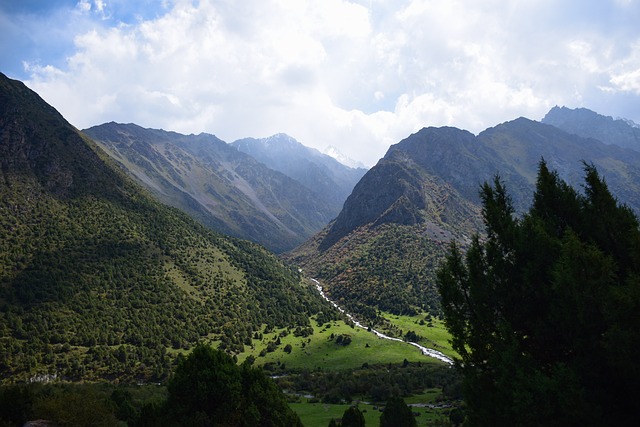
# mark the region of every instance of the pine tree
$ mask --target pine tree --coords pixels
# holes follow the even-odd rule
[[[343,427],[365,427],[365,421],[364,416],[360,410],[355,406],[351,406],[345,410],[342,420],[341,425]]]
[[[384,411],[380,417],[380,427],[414,427],[418,425],[410,409],[401,397],[391,397],[387,402]]]
[[[169,417],[168,425],[175,425],[274,426],[302,426],[299,417],[289,408],[285,397],[272,380],[267,377],[262,370],[253,367],[247,362],[238,367],[229,355],[200,343],[187,358],[181,360],[174,376],[168,386],[168,401],[165,409]]]
[[[497,178],[492,186],[485,184],[481,191],[486,238],[475,237],[465,254],[454,243],[438,272],[438,283],[446,324],[453,337],[451,343],[460,356],[457,366],[463,373],[469,425],[576,425],[621,424],[640,421],[635,405],[640,396],[637,386],[640,382],[640,236],[638,220],[630,209],[615,200],[593,166],[585,164],[585,194],[580,194],[564,182],[541,161],[539,168],[536,189],[529,212],[517,219],[503,183]]]

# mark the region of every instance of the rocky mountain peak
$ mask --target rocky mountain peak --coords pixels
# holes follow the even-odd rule
[[[548,112],[542,120],[542,123],[552,125],[569,133],[578,135],[587,138],[594,138],[606,144],[619,146],[632,149],[636,151],[640,151],[640,128],[632,121],[625,119],[615,119],[609,116],[605,116],[585,108],[579,108],[573,109],[555,106]]]

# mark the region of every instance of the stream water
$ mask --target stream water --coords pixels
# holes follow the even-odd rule
[[[453,363],[452,359],[437,350],[431,349],[414,342],[406,342],[401,339],[388,336],[376,330],[363,325],[336,303],[328,298],[325,294],[319,281],[315,279],[311,279],[314,283],[316,288],[322,297],[342,313],[358,327],[369,331],[382,339],[401,342],[417,347],[426,356],[431,357],[452,365]]]

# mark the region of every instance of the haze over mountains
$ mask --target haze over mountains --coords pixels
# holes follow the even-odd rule
[[[145,129],[133,124],[108,123],[83,130],[91,137],[126,170],[164,202],[183,210],[210,228],[229,235],[254,241],[276,252],[291,250],[323,227],[338,214],[344,201],[365,170],[348,168],[330,157],[305,147],[287,135],[277,135],[263,140],[247,139],[230,145],[210,134],[186,135],[154,129]]]
[[[333,146],[328,146],[323,150],[323,154],[325,154],[335,159],[341,163],[352,168],[359,169],[367,169],[367,167],[361,162],[350,158],[346,156],[335,147]]]
[[[640,151],[640,125],[629,120],[623,119],[614,119],[608,116],[604,116],[585,108],[570,109],[565,107],[558,107],[556,106],[549,111],[542,120],[542,123],[553,125],[567,132],[581,136],[596,139],[607,144],[611,144]]]
[[[239,150],[250,155],[270,168],[283,173],[301,183],[315,193],[319,199],[325,201],[333,212],[332,220],[339,213],[346,198],[350,195],[353,188],[366,172],[365,168],[355,168],[347,167],[334,158],[311,148],[305,146],[286,134],[278,134],[270,137],[261,139],[247,138],[235,141],[231,144]]]

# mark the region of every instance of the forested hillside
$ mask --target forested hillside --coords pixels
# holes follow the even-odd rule
[[[300,285],[299,272],[284,265],[277,258],[258,245],[224,237],[205,228],[177,210],[158,203],[121,171],[95,144],[65,121],[63,117],[23,84],[0,75],[0,83],[0,308],[0,378],[16,382],[44,374],[77,380],[101,378],[148,379],[166,377],[176,350],[189,348],[200,340],[213,340],[229,352],[238,352],[254,333],[267,326],[307,326],[309,315],[327,309],[315,293]]]
[[[443,181],[424,173],[412,159],[401,151],[397,151],[372,168],[356,187],[339,217],[323,231],[287,256],[292,262],[302,266],[306,273],[322,279],[333,299],[373,321],[378,309],[398,314],[411,314],[422,310],[437,314],[439,310],[439,298],[433,284],[435,270],[451,238],[465,242],[481,225],[477,209]]]
[[[484,228],[481,213],[480,187],[498,174],[510,189],[516,216],[528,209],[535,185],[537,164],[543,158],[571,185],[580,186],[583,161],[592,162],[600,170],[613,192],[635,212],[640,212],[640,154],[636,151],[567,133],[555,127],[523,118],[519,118],[488,129],[477,135],[452,127],[426,128],[390,147],[386,155],[358,183],[336,219],[312,239],[289,254],[288,258],[304,268],[307,273],[322,280],[328,295],[373,320],[377,309],[405,314],[421,309],[439,314],[439,299],[435,290],[434,267],[442,260],[444,247],[453,239],[465,248],[474,233],[482,233]]]

